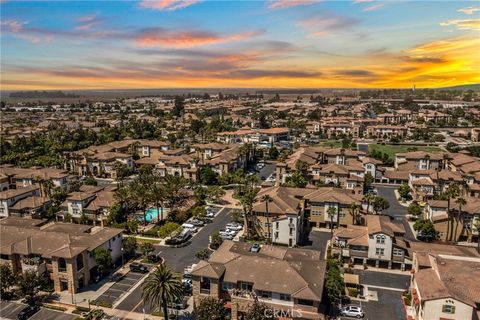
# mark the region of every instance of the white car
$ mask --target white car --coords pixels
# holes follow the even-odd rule
[[[361,307],[355,306],[348,306],[341,309],[341,315],[344,316],[350,317],[354,317],[359,319],[364,317],[364,313]]]
[[[229,229],[225,229],[227,230],[220,230],[219,233],[221,236],[224,235],[228,236],[232,236],[232,237],[236,235],[237,232],[233,230]]]
[[[226,228],[227,229],[234,230],[238,231],[243,229],[243,226],[235,223],[229,223],[225,226]]]

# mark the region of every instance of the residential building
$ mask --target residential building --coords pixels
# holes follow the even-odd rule
[[[226,306],[231,312],[231,320],[241,319],[250,306],[257,301],[263,303],[272,309],[281,311],[283,316],[293,319],[324,319],[324,309],[321,302],[323,293],[326,265],[319,251],[263,245],[259,252],[251,252],[251,244],[239,242],[225,241],[210,257],[207,261],[201,260],[191,273],[193,285],[193,295],[194,303],[198,304],[202,298],[211,297],[224,300]]]
[[[9,189],[5,191],[0,191],[0,217],[7,217],[11,215],[11,210],[13,206],[23,199],[36,196],[40,196],[40,188],[37,186],[31,185],[23,188],[15,189]]]
[[[73,294],[93,281],[93,277],[96,275],[94,253],[95,249],[100,248],[106,249],[111,253],[113,261],[117,261],[121,256],[122,240],[122,230],[111,228],[94,227],[86,225],[78,225],[55,222],[48,223],[41,220],[10,217],[0,220],[0,232],[2,236],[2,242],[0,248],[0,263],[9,263],[15,273],[21,273],[27,271],[31,271],[46,275],[54,282],[54,290],[58,292],[67,291]]]

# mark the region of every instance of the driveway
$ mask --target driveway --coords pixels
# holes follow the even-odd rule
[[[269,177],[271,174],[275,172],[276,166],[276,162],[271,163],[269,162],[265,162],[265,166],[258,172],[256,174],[257,178],[262,181],[261,178],[264,177],[265,179]]]
[[[194,254],[201,249],[209,246],[209,236],[216,231],[224,228],[226,224],[230,222],[232,209],[224,208],[218,212],[212,223],[205,225],[191,240],[191,244],[185,247],[179,248],[174,248],[166,246],[156,246],[156,253],[158,253],[165,259],[165,263],[175,271],[182,273],[186,267],[199,261]],[[141,298],[142,290],[142,286],[140,286],[128,294],[128,296],[115,308],[118,309],[142,313],[145,307],[145,313],[150,314],[151,311],[148,305],[144,306]]]
[[[353,301],[348,305],[356,305],[360,306],[363,310],[365,314],[364,320],[406,320],[406,314],[402,303],[401,296],[402,296],[401,292],[385,290],[376,289],[378,301],[371,301],[365,302]],[[341,317],[342,320],[350,320],[355,318]]]
[[[407,212],[407,208],[401,205],[398,201],[394,192],[399,186],[397,185],[393,186],[386,185],[374,184],[374,185],[378,192],[378,195],[387,199],[390,205],[389,209],[387,209],[384,213],[395,219],[397,222],[401,222],[404,225],[406,233],[404,238],[410,241],[416,241],[415,235],[413,233],[408,223],[406,218]]]
[[[301,246],[302,248],[316,250],[321,252],[322,257],[324,257],[326,250],[327,243],[331,236],[331,233],[327,231],[311,230],[308,234],[308,238],[303,242]]]
[[[400,274],[385,272],[381,272],[368,270],[364,270],[354,269],[354,273],[359,275],[360,279],[360,284],[368,286],[384,287],[397,289],[401,290],[405,290],[409,288],[410,280],[411,279],[410,275],[405,274]]]

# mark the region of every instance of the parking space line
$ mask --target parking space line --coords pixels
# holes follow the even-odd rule
[[[405,292],[405,289],[396,288],[380,286],[370,285],[364,285],[369,288],[368,289],[372,288],[377,289],[387,290],[392,291]]]

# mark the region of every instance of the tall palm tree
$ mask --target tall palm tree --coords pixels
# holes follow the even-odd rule
[[[152,204],[156,206],[157,212],[157,221],[159,222],[163,220],[163,211],[164,205],[166,198],[166,187],[164,183],[162,178],[158,175],[154,175],[149,190],[149,198]]]
[[[352,202],[349,206],[349,212],[352,216],[353,221],[353,225],[356,225],[358,221],[358,215],[360,207],[359,205],[358,205],[354,202]]]
[[[466,200],[462,197],[458,197],[455,201],[455,203],[459,205],[459,209],[454,218],[455,222],[454,237],[455,241],[457,238],[457,234],[458,226],[460,222],[460,220],[463,220],[462,217],[463,216],[462,211],[462,206],[466,205]]]
[[[161,264],[147,277],[143,285],[142,297],[146,303],[148,303],[152,309],[161,308],[163,309],[164,319],[168,319],[168,310],[167,306],[168,302],[175,302],[182,298],[183,293],[182,288],[182,283],[180,275],[174,272],[164,264]]]
[[[330,206],[327,210],[327,215],[329,216],[330,220],[331,238],[333,238],[333,218],[337,213],[337,208],[332,206]]]
[[[447,188],[445,192],[445,194],[447,198],[447,209],[448,217],[447,236],[447,240],[451,241],[452,240],[453,232],[453,224],[451,212],[451,200],[452,198],[456,198],[460,193],[460,189],[457,183],[451,183]]]
[[[375,198],[375,195],[372,193],[366,193],[368,194],[364,195],[362,200],[365,202],[367,202],[367,214],[369,214],[370,205],[371,205]]]
[[[254,221],[252,221],[253,207],[254,202],[255,203],[256,199],[259,189],[255,186],[253,182],[246,181],[243,189],[243,193],[240,197],[239,200],[244,212],[245,228],[247,238],[252,233],[256,231],[253,227]]]
[[[270,221],[269,217],[270,217],[269,207],[268,204],[273,201],[272,197],[269,195],[267,194],[262,197],[262,201],[265,202],[266,212],[267,223],[268,233],[268,242],[272,241],[271,240],[271,236]]]

